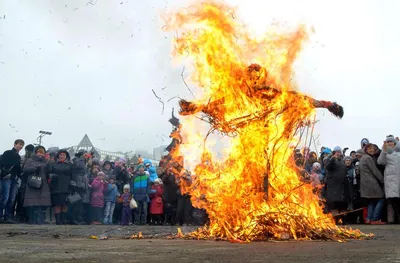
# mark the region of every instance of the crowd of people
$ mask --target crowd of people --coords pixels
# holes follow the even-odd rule
[[[132,224],[141,225],[150,224],[159,225],[192,224],[199,225],[207,223],[207,216],[204,210],[193,208],[189,196],[180,192],[179,179],[170,171],[166,171],[160,166],[156,167],[148,160],[140,158],[136,164],[129,164],[122,158],[115,162],[98,160],[84,150],[79,150],[73,157],[64,149],[48,153],[43,146],[25,145],[24,140],[15,140],[13,148],[4,152],[0,157],[1,187],[0,222],[11,223],[45,224],[51,221],[53,213],[56,224],[118,224],[127,225]],[[347,150],[337,146],[332,149],[322,146],[320,154],[311,151],[306,147],[294,151],[294,161],[304,181],[311,184],[320,201],[325,212],[333,214],[338,223],[371,224],[400,223],[400,146],[399,137],[387,136],[381,149],[366,138],[362,139],[360,149],[353,151],[346,155]],[[190,173],[185,173],[185,182],[190,182]],[[19,153],[25,146],[25,155],[21,158]]]
[[[295,151],[294,156],[296,164],[305,181],[310,182],[321,199],[321,203],[327,213],[333,213],[338,223],[349,224],[355,224],[359,223],[372,224],[400,223],[400,145],[399,138],[389,134],[385,139],[381,149],[366,138],[362,139],[360,147],[357,151],[351,151],[349,155],[345,155],[348,149],[337,146],[332,149],[323,147],[319,156],[314,152],[310,152],[308,148]]]
[[[12,149],[4,152],[0,158],[1,184],[0,221],[4,223],[18,223],[41,224],[50,223],[53,213],[56,224],[73,224],[77,225],[86,224],[119,224],[126,225],[133,224],[140,225],[149,224],[162,225],[202,224],[206,222],[197,222],[206,219],[204,211],[192,207],[189,196],[181,193],[174,175],[165,171],[160,167],[156,167],[148,160],[140,158],[136,164],[128,165],[123,157],[114,162],[106,161],[100,161],[84,150],[79,150],[74,157],[70,156],[69,152],[63,149],[53,152],[49,152],[42,146],[25,145],[24,140],[16,140]],[[21,158],[19,152],[25,147],[25,155]]]

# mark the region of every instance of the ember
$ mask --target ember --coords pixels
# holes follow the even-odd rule
[[[197,239],[211,238],[235,242],[244,242],[273,239],[338,239],[367,237],[359,231],[341,229],[335,225],[332,215],[323,213],[318,198],[309,184],[305,184],[300,180],[292,159],[292,145],[298,140],[296,133],[299,127],[313,115],[316,108],[326,108],[341,119],[344,109],[336,103],[315,100],[296,91],[292,79],[293,72],[292,65],[303,43],[307,38],[307,30],[303,26],[289,34],[276,34],[262,40],[254,40],[242,25],[235,19],[231,8],[222,2],[214,1],[200,1],[166,17],[166,30],[172,31],[179,30],[182,34],[175,39],[174,56],[192,59],[193,65],[191,77],[192,83],[201,88],[201,92],[197,92],[198,98],[192,102],[180,100],[180,114],[185,116],[171,137],[183,142],[174,153],[181,163],[184,155],[186,166],[192,164],[186,160],[199,160],[197,165],[190,167],[194,174],[192,184],[181,185],[182,191],[190,193],[194,207],[206,209],[211,220],[208,226],[185,236]],[[231,137],[226,160],[216,162],[208,143],[203,143],[208,135],[200,136],[194,120],[199,117],[210,124],[210,133],[214,131]]]

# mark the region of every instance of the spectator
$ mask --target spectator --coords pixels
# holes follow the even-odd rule
[[[24,207],[27,207],[28,211],[28,219],[29,223],[36,224],[40,224],[44,223],[45,217],[46,209],[51,206],[51,202],[50,189],[48,182],[49,177],[48,177],[46,161],[45,157],[46,151],[43,146],[37,146],[35,149],[35,156],[28,160],[27,161],[24,167],[24,176],[27,176],[27,186],[25,194]],[[36,178],[41,179],[41,185],[36,185],[32,183]]]
[[[91,188],[91,196],[92,216],[92,220],[91,224],[96,225],[100,225],[103,220],[104,216],[104,210],[103,212],[104,206],[104,195],[105,189],[108,189],[108,184],[104,181],[105,177],[105,175],[103,172],[99,172],[89,187]]]
[[[116,183],[119,193],[123,192],[123,188],[125,184],[128,184],[129,180],[129,175],[128,170],[123,159],[122,159],[116,163],[115,164],[114,171],[116,178]],[[121,222],[122,208],[121,204],[116,204],[115,211],[115,221],[118,225]]]
[[[315,191],[322,186],[321,185],[321,181],[322,177],[321,170],[321,164],[317,162],[313,162],[315,163],[312,166],[312,172],[311,170],[310,178],[311,184],[315,190]]]
[[[393,223],[400,219],[400,202],[399,204],[400,196],[400,143],[397,143],[394,137],[388,137],[383,145],[382,150],[378,159],[378,164],[385,165],[384,177],[385,195],[388,201],[387,211],[388,223]]]
[[[112,176],[108,179],[108,183],[106,193],[104,197],[105,207],[103,224],[112,224],[113,216],[117,199],[120,195],[120,194],[115,183],[115,179],[112,174]]]
[[[180,188],[178,188],[177,195],[177,204],[176,221],[181,227],[184,223],[189,224],[191,223],[192,206],[190,198],[191,197],[187,194],[182,194]],[[191,176],[189,172],[187,170],[182,176],[181,175],[177,181],[178,186],[179,185],[184,185],[189,186],[192,182]]]
[[[122,217],[121,224],[123,225],[127,225],[130,223],[131,213],[130,202],[132,198],[131,194],[130,193],[130,187],[127,183],[125,186],[124,184],[123,191],[124,191],[121,197],[122,207]]]
[[[164,186],[164,192],[163,196],[164,204],[164,224],[168,224],[175,225],[175,221],[177,206],[177,197],[178,185],[176,184],[175,175],[173,174],[171,169],[168,170],[164,172],[161,176]]]
[[[346,174],[348,182],[347,183],[348,201],[349,203],[348,210],[353,210],[353,204],[354,186],[353,188],[354,180],[354,171],[353,160],[351,156],[346,156],[345,158],[344,156],[344,161],[346,169]]]
[[[73,224],[79,225],[84,224],[84,219],[83,217],[84,213],[83,200],[87,199],[88,189],[87,187],[89,182],[87,181],[86,172],[87,152],[84,150],[79,150],[77,154],[75,154],[75,159],[72,165],[72,182],[71,182],[74,192],[78,193],[81,197],[83,201],[76,202],[71,206],[72,210],[73,220]]]
[[[142,225],[146,224],[147,218],[147,211],[149,198],[148,195],[150,192],[151,183],[150,180],[145,173],[145,169],[144,165],[140,164],[137,168],[137,174],[133,176],[132,183],[131,192],[133,197],[137,203],[137,207],[134,211],[134,223],[137,225]]]
[[[161,179],[157,178],[154,182],[151,188],[151,189],[155,192],[150,195],[151,200],[150,207],[150,211],[151,218],[150,222],[155,225],[161,225],[162,221],[162,218],[164,207],[162,196],[163,194],[163,184]]]
[[[369,144],[369,140],[367,138],[363,138],[361,141],[361,149],[365,151],[366,151],[365,146]]]
[[[326,166],[326,170],[327,172],[325,180],[326,186],[326,196],[327,204],[329,211],[341,212],[346,210],[348,206],[349,197],[348,188],[348,182],[346,174],[346,167],[342,157],[342,149],[338,146],[336,146],[333,151],[333,155],[330,157]]]
[[[109,161],[104,161],[103,165],[102,166],[102,171],[108,179],[109,178],[114,178],[115,181],[115,174],[113,168],[112,170],[111,162]]]
[[[21,173],[21,180],[19,190],[17,194],[16,201],[16,209],[17,221],[21,223],[27,223],[27,217],[25,209],[23,208],[25,191],[26,191],[27,177],[22,174],[24,173]],[[21,166],[21,171],[22,171],[25,165],[26,161],[33,157],[34,155],[34,148],[35,148],[32,144],[28,144],[30,145],[25,146],[25,153]]]
[[[360,191],[361,197],[366,199],[368,203],[368,213],[367,218],[363,221],[367,224],[385,224],[381,220],[381,215],[384,204],[383,177],[381,173],[378,169],[372,156],[375,154],[375,148],[373,144],[367,144],[365,147],[365,153],[362,157],[360,161]]]
[[[24,147],[24,140],[19,139],[14,142],[14,146],[11,150],[5,151],[1,157],[0,162],[1,189],[0,216],[0,221],[4,221],[10,223],[14,223],[13,217],[12,210],[16,197],[18,189],[18,180],[21,175],[21,158],[19,154],[20,150]]]
[[[58,225],[67,223],[67,217],[68,207],[67,198],[70,191],[70,183],[72,175],[72,164],[68,162],[69,158],[69,153],[65,150],[59,150],[56,156],[55,162],[49,164],[49,169],[48,171],[50,175],[51,185],[50,184],[51,194],[51,199],[54,210],[55,217],[57,226]]]

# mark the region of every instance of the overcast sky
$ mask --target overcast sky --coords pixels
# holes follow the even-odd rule
[[[159,0],[143,1],[129,0],[88,2],[77,0],[46,1],[42,0],[28,1],[1,0],[0,5],[0,145],[0,151],[11,148],[15,138],[22,138],[28,143],[35,143],[39,130],[51,131],[54,135],[44,138],[44,145],[65,147],[78,144],[86,132],[96,147],[111,151],[128,151],[146,148],[150,151],[155,147],[169,143],[168,135],[171,129],[168,121],[172,107],[176,107],[177,100],[166,101],[177,95],[190,99],[190,94],[182,82],[180,74],[183,66],[173,66],[170,57],[172,35],[161,30],[163,23],[160,16],[167,8],[184,7],[189,1],[163,1]],[[274,21],[282,22],[293,28],[299,23],[315,27],[315,33],[305,45],[296,63],[296,78],[300,90],[319,99],[336,101],[345,107],[345,117],[340,121],[326,111],[319,110],[315,134],[319,136],[319,144],[331,147],[339,145],[353,149],[358,148],[361,138],[366,137],[380,145],[387,134],[399,134],[398,114],[400,110],[398,84],[400,52],[399,17],[400,1],[393,0],[377,1],[360,0],[344,1],[298,1],[233,0],[228,1],[239,8],[238,17],[248,24],[255,35],[260,34]],[[165,109],[162,115],[162,106],[152,93],[152,88],[165,101]]]

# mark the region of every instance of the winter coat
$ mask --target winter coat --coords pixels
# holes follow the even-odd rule
[[[132,181],[131,192],[133,196],[136,201],[143,201],[148,202],[149,200],[148,194],[150,193],[150,189],[151,185],[150,179],[145,174],[141,175],[137,174],[133,177]]]
[[[94,178],[94,175],[90,173],[87,173],[83,178],[83,188],[74,188],[81,196],[83,203],[87,203],[88,204],[90,203],[91,195],[91,189],[89,188],[89,184],[91,184],[93,180],[93,179],[90,178]]]
[[[36,176],[36,172],[38,168],[38,173],[37,175],[41,177],[42,181],[42,188],[38,189],[27,186],[25,192],[24,207],[41,206],[49,207],[51,204],[50,188],[47,179],[48,179],[47,172],[47,167],[45,158],[40,158],[37,156],[33,156],[31,159],[27,160],[26,164],[25,164],[23,172],[26,177],[27,175],[27,179],[28,183],[32,176]]]
[[[115,173],[113,169],[107,170],[103,168],[102,171],[105,175],[105,179],[107,180],[109,179],[113,179],[115,180],[116,178]]]
[[[172,174],[164,173],[162,176],[162,180],[164,185],[164,189],[163,198],[164,202],[173,204],[177,202],[177,192],[179,189],[178,185],[176,183],[175,176]]]
[[[131,196],[132,195],[128,192],[129,193],[123,193],[121,196],[123,206],[128,207],[130,206]]]
[[[84,157],[78,157],[80,158],[76,158],[72,165],[72,182],[73,180],[76,184],[76,187],[82,189],[86,188],[85,187],[85,182],[86,166]]]
[[[48,173],[50,174],[51,182],[50,188],[51,190],[51,194],[66,194],[70,193],[70,183],[72,175],[72,164],[66,162],[62,162],[56,161],[58,162],[53,163],[48,166]]]
[[[150,209],[150,214],[154,214],[155,215],[164,213],[163,208],[164,206],[162,197],[163,193],[163,185],[159,184],[157,185],[153,184],[151,188],[152,190],[156,190],[155,191],[154,193],[150,195],[151,200]]]
[[[310,175],[310,180],[311,184],[313,187],[317,187],[321,185],[321,183],[320,179],[322,175],[321,173],[318,173],[314,171],[312,171]]]
[[[383,184],[384,182],[383,177],[381,173],[376,166],[373,157],[368,154],[364,154],[361,159],[359,164],[360,176],[360,196],[364,198],[384,198]]]
[[[120,195],[116,185],[114,184],[108,183],[106,191],[104,197],[104,202],[110,202],[115,203],[118,195],[119,196]]]
[[[12,149],[4,152],[0,160],[0,172],[1,178],[5,177],[6,175],[11,174],[11,178],[16,179],[14,178],[20,177],[21,171],[21,158],[19,154],[15,148]]]
[[[116,183],[120,192],[123,192],[123,186],[129,182],[129,174],[127,170],[128,169],[120,169],[122,168],[118,166],[116,167],[115,167],[114,171],[116,179]]]
[[[107,183],[105,182],[103,182],[97,177],[93,180],[91,190],[91,206],[94,207],[104,207],[104,195],[106,191],[107,189],[108,191]]]
[[[343,160],[331,157],[328,162],[326,166],[327,175],[325,179],[326,185],[326,196],[327,202],[348,202],[350,198],[348,190],[349,189],[347,176],[346,175],[346,167]]]
[[[384,184],[385,194],[386,198],[396,198],[400,197],[400,142],[395,147],[395,149],[387,152],[382,151],[378,159],[378,164],[385,165],[384,178]]]

